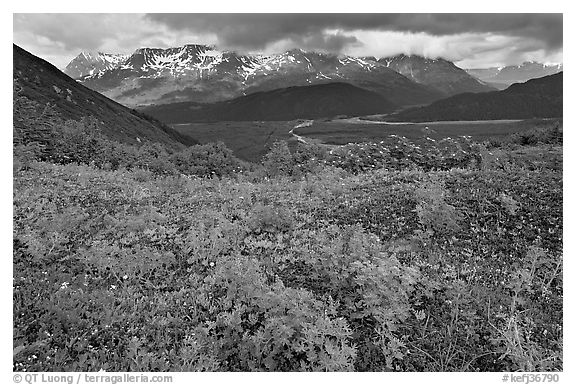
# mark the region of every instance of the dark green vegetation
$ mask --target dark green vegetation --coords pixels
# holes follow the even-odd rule
[[[333,117],[339,115],[363,115],[392,112],[397,106],[378,93],[356,87],[346,83],[329,83],[324,84],[276,89],[272,91],[254,93],[231,100],[210,104],[187,102],[153,106],[141,109],[146,113],[170,124],[179,123],[233,121],[284,121],[298,119],[310,119],[322,117]]]
[[[298,122],[292,121],[287,122],[280,121],[276,122],[226,122],[204,123],[194,123],[179,125],[173,125],[174,129],[185,135],[190,135],[197,139],[202,144],[220,141],[224,143],[238,158],[253,162],[259,162],[262,158],[269,150],[274,142],[282,140],[289,141],[290,146],[293,146],[292,136],[289,132]]]
[[[170,146],[163,146],[157,143],[144,143],[132,146],[120,143],[110,139],[101,133],[100,122],[92,118],[88,119],[84,118],[80,122],[72,120],[61,123],[57,120],[51,120],[37,125],[37,130],[30,130],[28,125],[15,129],[13,134],[14,156],[14,170],[28,168],[32,162],[40,160],[60,164],[87,164],[107,170],[123,168],[130,170],[141,169],[163,175],[173,175],[186,174],[202,176],[219,176],[246,169],[252,169],[251,165],[236,158],[222,142],[216,142],[175,149]]]
[[[548,133],[557,131],[549,129],[562,126],[562,119],[544,120],[530,120],[514,122],[475,122],[389,125],[357,120],[337,119],[332,121],[326,120],[315,120],[312,125],[294,129],[294,133],[302,136],[308,140],[333,145],[387,140],[390,135],[404,136],[416,142],[421,142],[427,137],[437,140],[448,138],[456,138],[460,135],[470,136],[473,142],[510,143],[526,144],[534,142],[529,137],[542,130]],[[173,126],[177,131],[195,138],[201,143],[222,141],[238,158],[252,162],[259,162],[275,141],[286,140],[291,149],[297,144],[289,131],[301,121],[291,121],[289,122],[226,122],[182,124]],[[527,137],[524,143],[520,137]]]
[[[448,138],[455,138],[462,135],[470,136],[471,140],[476,142],[510,140],[512,134],[521,135],[528,135],[535,131],[542,130],[549,132],[550,127],[561,127],[562,123],[561,119],[542,120],[536,119],[520,121],[473,122],[419,123],[401,124],[403,125],[368,122],[357,120],[351,122],[345,119],[328,121],[315,121],[313,125],[295,129],[293,132],[306,138],[316,139],[324,143],[340,145],[351,143],[378,141],[384,140],[391,135],[400,135],[416,141],[424,140],[428,137],[437,140]],[[194,137],[197,130],[182,131]]]
[[[515,84],[502,91],[498,91],[482,93],[466,93],[457,95],[437,101],[425,107],[410,108],[388,117],[389,121],[413,122],[459,120],[485,120],[508,119],[557,118],[563,117],[563,71],[556,74]]]
[[[93,118],[97,122],[101,133],[111,139],[122,142],[134,144],[140,141],[151,143],[161,143],[177,149],[198,142],[175,131],[159,121],[136,111],[127,108],[81,85],[47,62],[31,54],[17,46],[13,44],[14,115],[15,129],[24,130],[43,122],[57,120],[62,123],[70,119],[79,121],[83,118]]]
[[[33,135],[15,147],[13,222],[13,283],[14,369],[20,371],[258,371],[383,371],[563,371],[562,178],[562,137],[554,127],[496,143],[477,144],[462,138],[440,141],[425,148],[399,136],[380,143],[350,145],[330,150],[323,146],[276,143],[260,164],[248,165],[237,160],[223,145],[193,146],[183,151],[163,150],[160,146],[115,144],[114,150],[94,151],[110,144],[105,137],[90,135],[90,121],[51,128],[69,136],[55,136],[43,148],[50,152],[35,152]],[[114,163],[102,157],[114,151],[124,154]]]

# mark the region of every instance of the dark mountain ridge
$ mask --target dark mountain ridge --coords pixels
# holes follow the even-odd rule
[[[389,116],[386,120],[395,121],[408,121],[412,122],[437,121],[519,119],[542,118],[550,118],[563,117],[563,71],[557,74],[530,80],[524,83],[516,83],[504,90],[478,94],[468,93],[461,94],[437,101],[425,107],[411,108]]]
[[[329,83],[307,86],[298,86],[259,92],[227,101],[210,104],[204,104],[188,102],[152,106],[142,109],[146,113],[170,124],[179,123],[225,121],[276,121],[333,117],[339,115],[364,115],[390,112],[396,109],[396,105],[377,93],[370,91],[345,83]]]

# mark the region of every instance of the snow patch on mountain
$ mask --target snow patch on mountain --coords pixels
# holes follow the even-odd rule
[[[74,78],[80,78],[86,76],[92,76],[102,71],[110,70],[118,67],[122,63],[128,59],[129,55],[104,53],[100,52],[89,52],[83,51],[68,64],[64,71],[65,73]]]
[[[457,78],[454,84],[467,74],[450,62],[440,59],[426,59],[416,56],[405,60],[419,64],[419,70],[412,64],[404,73],[395,67],[395,58],[354,57],[342,54],[311,52],[295,49],[276,54],[239,54],[232,51],[220,50],[213,46],[191,44],[183,46],[164,49],[158,48],[139,48],[130,55],[108,60],[105,67],[92,66],[82,69],[82,76],[79,80],[85,85],[122,103],[133,105],[154,103],[160,100],[164,102],[184,101],[188,100],[206,102],[228,99],[241,95],[246,91],[252,92],[297,85],[314,84],[334,80],[374,84],[375,89],[386,90],[395,87],[408,90],[405,96],[409,99],[408,92],[414,92],[414,103],[432,100],[438,92],[431,88],[425,89],[410,85],[412,81],[428,85],[427,78],[435,78],[432,69],[451,67],[448,75]],[[472,78],[458,89],[450,85],[444,88],[451,92],[467,90],[470,84],[479,89],[488,87]],[[83,53],[75,59],[77,64],[95,62],[94,54]],[[406,74],[409,80],[396,72]],[[445,92],[434,84],[434,88]],[[444,82],[444,74],[439,81]]]

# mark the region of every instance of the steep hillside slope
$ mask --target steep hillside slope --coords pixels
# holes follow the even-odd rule
[[[181,134],[157,120],[125,107],[92,90],[88,89],[60,71],[52,65],[13,44],[13,68],[14,96],[15,100],[13,112],[15,126],[22,126],[27,116],[22,116],[25,112],[18,108],[18,101],[27,101],[42,108],[49,104],[53,106],[53,110],[61,120],[79,120],[84,117],[92,117],[101,122],[102,133],[112,139],[127,143],[148,142],[159,142],[176,148],[198,143],[193,139]],[[34,129],[34,127],[24,127],[20,129]]]

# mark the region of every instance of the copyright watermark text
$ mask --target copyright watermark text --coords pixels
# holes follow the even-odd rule
[[[127,373],[122,374],[92,373],[58,374],[38,373],[28,373],[22,374],[18,373],[13,375],[13,379],[14,383],[34,384],[39,383],[64,384],[111,384],[134,383],[172,383],[174,378],[170,375],[129,374]]]
[[[554,383],[559,382],[560,378],[559,373],[540,373],[542,374],[534,373],[522,373],[524,374],[513,373],[507,374],[502,375],[502,382],[509,383],[527,384],[536,383]]]

